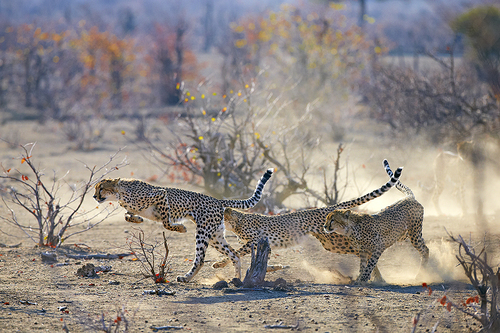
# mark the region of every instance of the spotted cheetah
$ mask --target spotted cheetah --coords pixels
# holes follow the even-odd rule
[[[271,248],[285,248],[298,245],[309,233],[318,239],[326,250],[335,253],[358,255],[358,251],[350,245],[349,241],[343,236],[336,234],[328,234],[324,232],[323,227],[326,216],[331,212],[337,209],[354,207],[360,205],[380,196],[397,183],[403,168],[399,168],[391,178],[391,180],[378,189],[359,198],[323,208],[305,210],[279,215],[270,216],[258,214],[245,213],[227,207],[224,212],[224,222],[226,229],[235,233],[243,246],[238,249],[237,253],[241,257],[251,252],[252,245],[256,246],[259,240],[264,237],[268,238]],[[212,267],[219,268],[224,267],[229,263],[228,258],[215,263]],[[269,266],[267,271],[279,270],[279,266]],[[381,276],[376,269],[375,274],[376,278],[380,280]]]
[[[442,193],[445,189],[446,185],[452,185],[452,191],[458,198],[463,217],[467,212],[467,201],[465,197],[466,191],[466,185],[470,178],[472,173],[471,162],[473,160],[475,153],[474,154],[475,149],[474,142],[470,141],[464,141],[457,143],[457,154],[449,151],[441,151],[436,157],[433,164],[434,180],[434,184],[432,188],[432,201],[436,210],[438,215],[442,215],[439,203],[439,199]],[[442,177],[443,173],[445,173],[446,177]]]
[[[100,203],[107,201],[118,201],[121,206],[126,209],[125,220],[134,223],[142,223],[144,218],[162,222],[166,229],[182,233],[186,233],[186,228],[183,224],[173,223],[186,219],[193,221],[196,225],[196,243],[195,258],[191,270],[183,276],[177,276],[177,282],[189,282],[197,273],[204,264],[204,258],[209,244],[221,253],[229,257],[235,267],[236,277],[241,278],[240,260],[238,254],[227,242],[224,237],[223,213],[225,207],[231,207],[245,209],[255,206],[260,200],[264,186],[273,174],[273,169],[268,169],[259,182],[251,198],[244,200],[221,200],[198,193],[180,189],[155,186],[139,180],[129,179],[105,179],[96,184],[94,198]]]
[[[422,227],[424,208],[416,199],[412,191],[398,180],[396,185],[397,189],[404,193],[406,197],[375,214],[369,214],[356,212],[346,209],[341,209],[328,214],[324,228],[326,233],[334,233],[342,235],[348,238],[351,245],[359,251],[360,261],[360,273],[355,283],[362,284],[368,281],[372,271],[376,266],[379,258],[384,251],[398,241],[402,241],[409,237],[413,246],[421,254],[421,266],[426,265],[429,257],[429,251],[422,236]],[[387,164],[387,172],[391,176],[392,172]]]

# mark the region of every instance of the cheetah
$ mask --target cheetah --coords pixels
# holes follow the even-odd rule
[[[396,185],[397,189],[404,193],[406,197],[387,207],[378,213],[374,214],[359,213],[346,209],[337,210],[328,214],[324,228],[325,232],[338,234],[348,238],[351,245],[359,252],[360,262],[360,271],[355,283],[364,284],[369,280],[372,271],[376,266],[379,258],[384,251],[395,243],[410,238],[412,245],[421,254],[421,267],[427,264],[429,257],[429,251],[422,236],[422,227],[424,208],[416,199],[412,191],[398,180]],[[387,164],[387,172],[391,176],[392,172]]]
[[[270,216],[258,214],[245,213],[227,207],[224,212],[224,222],[226,229],[233,232],[243,244],[237,251],[240,258],[251,252],[252,246],[256,246],[259,240],[264,237],[268,238],[271,248],[287,248],[300,244],[309,233],[319,240],[324,248],[332,253],[351,254],[358,255],[358,251],[350,245],[349,241],[343,236],[336,234],[326,234],[323,229],[324,222],[328,214],[337,209],[354,207],[360,205],[380,196],[397,183],[403,168],[399,168],[391,178],[391,180],[378,189],[359,198],[323,208],[305,210],[279,215]],[[218,268],[225,267],[229,261],[225,259],[215,263],[213,267]],[[278,270],[281,266],[269,266],[268,271]],[[380,280],[381,276],[376,269],[375,274],[376,278]]]
[[[235,267],[236,277],[241,278],[240,260],[235,250],[229,245],[224,237],[223,213],[225,207],[231,207],[245,209],[255,206],[260,200],[264,186],[273,174],[274,169],[268,169],[259,182],[251,198],[244,200],[221,200],[202,194],[181,189],[156,186],[139,180],[131,179],[105,179],[96,184],[95,189],[94,199],[100,203],[107,201],[118,201],[121,206],[126,209],[125,220],[134,223],[142,223],[144,218],[162,222],[166,229],[182,233],[187,231],[185,226],[180,223],[171,223],[188,219],[196,224],[196,235],[195,258],[191,270],[183,276],[177,276],[177,282],[189,282],[198,272],[203,265],[206,251],[209,244],[221,253],[229,257]]]
[[[467,213],[467,202],[465,198],[466,188],[466,184],[469,180],[472,173],[471,167],[471,163],[474,157],[474,142],[470,141],[463,141],[458,143],[457,144],[457,154],[449,151],[441,151],[436,157],[433,164],[434,180],[434,184],[432,188],[432,202],[438,215],[443,215],[441,209],[439,202],[439,198],[444,190],[447,183],[451,184],[453,188],[453,193],[458,197],[460,206],[462,210],[462,217]],[[443,172],[448,176],[442,177]]]

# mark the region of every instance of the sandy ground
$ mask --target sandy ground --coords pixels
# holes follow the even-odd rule
[[[171,282],[161,286],[175,295],[143,295],[144,291],[156,288],[152,280],[143,280],[141,264],[131,256],[109,260],[83,260],[67,258],[70,254],[129,253],[127,242],[141,228],[150,242],[161,239],[162,225],[148,221],[140,225],[132,225],[123,220],[124,209],[93,229],[69,239],[58,252],[57,262],[43,263],[40,254],[50,249],[38,248],[17,229],[1,221],[0,243],[8,245],[23,243],[17,248],[0,247],[0,332],[63,331],[63,325],[71,332],[100,331],[102,317],[106,325],[113,325],[118,313],[122,330],[126,321],[130,332],[150,332],[152,326],[174,326],[197,332],[242,332],[273,331],[265,325],[297,325],[297,329],[306,332],[410,332],[415,314],[421,313],[416,332],[429,332],[437,322],[437,332],[460,332],[477,331],[480,326],[456,310],[448,311],[437,301],[444,295],[458,302],[475,294],[466,280],[454,257],[457,246],[449,241],[445,230],[471,239],[478,247],[482,246],[483,234],[474,226],[474,216],[458,217],[457,207],[446,207],[448,215],[437,217],[422,192],[415,190],[427,210],[424,225],[424,238],[431,251],[430,265],[426,272],[416,280],[419,264],[418,254],[407,241],[393,246],[382,255],[378,266],[388,285],[371,285],[360,287],[346,284],[342,276],[357,277],[359,261],[355,256],[326,253],[314,238],[309,238],[302,246],[272,252],[269,263],[289,265],[287,269],[267,274],[266,280],[286,279],[287,287],[246,290],[231,285],[221,290],[214,289],[213,284],[221,280],[231,281],[234,268],[214,269],[210,265],[223,257],[215,250],[209,249],[205,266],[190,284]],[[68,180],[78,181],[86,176],[81,163],[101,165],[118,148],[128,144],[122,130],[130,131],[125,125],[110,126],[107,144],[92,152],[79,152],[68,149],[71,144],[62,140],[57,128],[44,125],[17,123],[2,126],[0,133],[22,133],[23,142],[38,141],[35,156],[40,164],[60,172],[71,169]],[[379,177],[360,176],[359,183],[369,178],[373,188],[385,181],[380,161],[388,155],[395,156],[391,166],[405,165],[405,183],[415,188],[428,170],[428,163],[413,163],[425,156],[431,158],[436,151],[419,152],[419,156],[392,148],[360,161],[367,176],[374,169]],[[170,280],[189,271],[194,253],[194,224],[187,223],[188,232],[184,234],[167,232],[169,248]],[[130,161],[129,166],[112,175],[147,179],[159,171],[145,161],[132,145],[123,151]],[[500,216],[491,204],[487,211],[489,243],[498,249]],[[92,278],[78,277],[76,271],[86,263],[112,266],[111,270]],[[369,204],[366,209],[373,212],[402,196],[394,191]],[[0,141],[1,163],[8,163],[20,153]],[[365,154],[370,149],[357,142],[349,153],[353,156]],[[238,248],[236,237],[228,235],[228,242]],[[249,265],[250,257],[243,257],[243,273]],[[433,290],[431,296],[421,283],[428,283]],[[499,255],[493,252],[492,261],[498,263]],[[88,207],[96,206],[89,196]],[[6,214],[2,204],[0,214]],[[164,178],[160,183],[168,185]]]

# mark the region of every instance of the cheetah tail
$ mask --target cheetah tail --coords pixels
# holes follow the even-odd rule
[[[415,198],[414,194],[413,193],[410,188],[403,184],[398,180],[398,181],[396,184],[396,188],[400,191],[406,195],[410,197]],[[384,159],[383,163],[386,171],[389,176],[392,177],[394,176],[392,171],[390,168],[388,161],[385,159]]]
[[[264,187],[267,182],[271,177],[275,169],[269,168],[264,174],[261,178],[253,194],[249,199],[243,200],[223,200],[223,206],[226,207],[236,208],[243,209],[248,209],[253,207],[260,201]]]
[[[329,211],[340,209],[349,209],[358,206],[378,197],[382,195],[398,183],[403,167],[397,169],[393,175],[392,175],[390,180],[379,188],[373,191],[358,198],[348,201],[342,202],[332,206],[327,207]]]

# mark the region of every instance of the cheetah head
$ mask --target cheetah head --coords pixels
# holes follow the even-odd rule
[[[224,213],[224,225],[226,230],[235,232],[234,231],[239,222],[241,213],[231,208],[225,208]]]
[[[340,209],[341,210],[336,210],[328,215],[324,227],[325,233],[336,233],[341,235],[348,236],[349,234],[349,219],[351,212],[350,210]]]
[[[93,197],[99,204],[107,200],[110,201],[118,201],[117,190],[117,186],[120,179],[118,178],[116,179],[105,179],[101,181],[95,185],[95,192]]]

